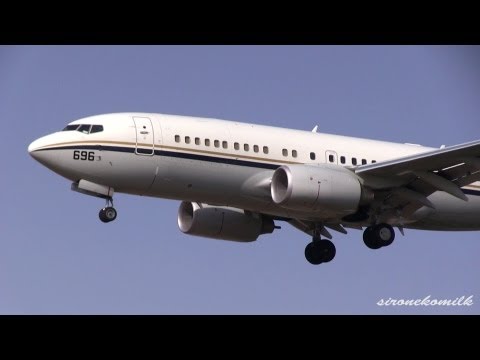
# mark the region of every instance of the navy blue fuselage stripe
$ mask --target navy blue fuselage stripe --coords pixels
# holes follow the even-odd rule
[[[461,189],[463,193],[469,195],[480,196],[480,191],[476,190],[465,189]]]
[[[242,166],[260,168],[274,170],[281,166],[280,165],[233,159],[223,158],[212,156],[201,155],[161,150],[155,150],[155,155],[178,158],[211,162]],[[36,151],[53,150],[66,150],[70,149],[81,150],[99,150],[130,153],[135,153],[135,148],[127,147],[96,145],[80,145],[78,146],[67,146],[47,148],[38,150]],[[466,195],[480,196],[480,190],[461,189]],[[144,152],[141,154],[148,154],[146,153],[152,149],[141,148]]]
[[[220,163],[226,164],[267,169],[274,170],[282,165],[279,165],[250,161],[234,159],[203,155],[162,150],[155,150],[155,155],[168,157],[179,158],[202,161]],[[66,150],[70,149],[81,150],[97,150],[132,153],[135,153],[135,148],[127,147],[96,145],[80,145],[78,146],[67,146],[47,148],[38,150],[36,151],[53,150]],[[151,149],[142,148],[142,154],[148,154]]]

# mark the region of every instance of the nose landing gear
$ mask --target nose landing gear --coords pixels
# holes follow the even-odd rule
[[[102,222],[107,223],[112,221],[116,219],[117,215],[117,211],[116,210],[113,206],[113,198],[110,197],[106,199],[106,206],[99,211],[99,217]]]

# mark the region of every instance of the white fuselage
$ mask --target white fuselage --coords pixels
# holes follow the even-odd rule
[[[37,160],[57,173],[74,182],[82,179],[111,187],[117,192],[234,207],[274,216],[319,221],[330,219],[332,215],[328,209],[313,214],[285,209],[273,203],[270,192],[270,180],[275,169],[284,164],[328,164],[349,167],[362,164],[383,161],[433,150],[427,147],[363,139],[220,120],[158,114],[134,113],[123,113],[87,117],[70,124],[103,125],[103,131],[87,134],[76,131],[61,131],[41,138],[30,144],[29,151]],[[406,219],[404,227],[438,230],[480,230],[480,187],[478,182],[463,188],[470,201],[464,202],[438,190],[428,198],[435,205],[435,209],[420,208],[412,219]]]

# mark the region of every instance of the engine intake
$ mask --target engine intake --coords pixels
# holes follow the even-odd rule
[[[246,212],[244,210],[227,207],[213,207],[208,205],[189,202],[182,202],[179,208],[178,215],[178,224],[179,228],[182,232],[190,235],[225,240],[241,242],[250,242],[254,241],[262,234],[272,233],[274,229],[274,224],[273,220],[262,216]]]
[[[274,203],[288,209],[300,211],[326,211],[332,214],[339,216],[355,213],[361,203],[370,202],[373,198],[373,193],[368,189],[362,187],[357,176],[347,169],[340,166],[332,165],[309,166],[307,165],[292,165],[290,166],[282,166],[275,170],[272,178],[271,189],[271,195]]]

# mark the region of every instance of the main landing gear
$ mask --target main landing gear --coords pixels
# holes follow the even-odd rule
[[[321,239],[318,229],[316,229],[313,238],[312,242],[307,245],[305,249],[305,256],[308,262],[314,265],[330,262],[335,257],[336,251],[334,244],[330,241]],[[395,238],[395,233],[393,228],[390,224],[382,223],[381,224],[373,225],[366,228],[363,234],[363,239],[366,246],[371,249],[378,249],[392,244]]]
[[[323,240],[318,236],[314,236],[312,242],[307,245],[305,249],[305,256],[308,262],[314,265],[318,265],[322,263],[330,262],[334,258],[336,253],[336,249],[333,243],[329,240]]]
[[[394,241],[395,233],[392,227],[388,224],[383,223],[376,225],[370,226],[366,228],[363,234],[363,240],[366,246],[371,249],[378,249],[382,247],[390,245]]]
[[[106,199],[106,206],[100,210],[99,215],[100,220],[105,223],[111,222],[111,221],[115,220],[117,216],[117,212],[116,210],[113,206],[113,198],[110,197]]]

